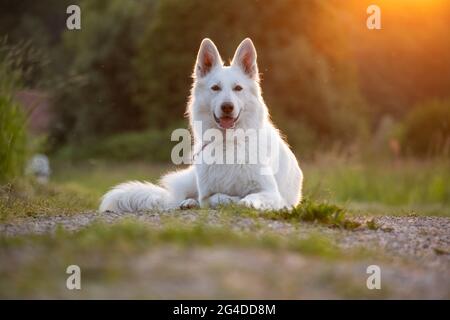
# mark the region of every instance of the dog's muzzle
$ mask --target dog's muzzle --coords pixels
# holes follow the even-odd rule
[[[238,117],[223,116],[219,118],[213,113],[214,119],[218,125],[221,129],[232,129],[234,128],[236,123],[239,119],[241,112],[241,110],[237,116]]]

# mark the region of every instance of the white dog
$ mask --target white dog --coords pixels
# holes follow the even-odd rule
[[[225,134],[240,129],[246,130],[251,129],[256,130],[263,139],[258,139],[258,147],[261,140],[269,141],[272,156],[255,163],[195,163],[186,169],[170,173],[164,176],[158,185],[146,182],[129,182],[120,184],[104,195],[99,211],[129,212],[154,209],[163,210],[180,208],[207,207],[214,207],[220,204],[235,203],[257,209],[272,209],[291,208],[300,202],[303,176],[294,154],[270,120],[267,108],[262,98],[258,71],[256,50],[251,40],[247,38],[239,46],[230,65],[225,67],[214,43],[207,38],[202,41],[198,54],[194,72],[194,82],[187,111],[194,137],[194,154],[198,155],[205,151],[205,147],[213,145],[225,148],[235,146],[244,143],[234,136]],[[224,133],[223,138],[212,141],[204,141],[204,132],[211,129]],[[245,146],[247,154],[249,149]]]

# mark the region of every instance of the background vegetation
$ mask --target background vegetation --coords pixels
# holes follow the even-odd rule
[[[0,5],[0,298],[268,298],[273,299],[288,298],[450,298],[449,267],[450,175],[450,0],[23,0],[1,0]],[[190,76],[199,44],[203,37],[211,37],[227,62],[242,39],[251,36],[257,48],[264,95],[275,123],[286,136],[304,171],[304,201],[292,211],[262,212],[234,206],[195,210],[135,213],[128,221],[122,214],[97,213],[99,199],[111,186],[127,180],[156,180],[164,173],[175,168],[170,162],[170,134],[173,129],[188,126],[183,116],[192,80]],[[48,155],[52,173],[48,181],[24,174],[28,159],[37,152]],[[375,263],[383,268],[382,290],[367,290],[367,266]],[[82,290],[66,290],[67,266],[75,263],[82,268]],[[77,3],[81,9],[81,30],[66,30],[66,7]],[[382,30],[366,29],[367,8],[371,3],[380,6]]]
[[[3,183],[22,174],[25,162],[26,150],[26,122],[24,112],[20,106],[14,99],[14,93],[18,88],[21,76],[21,72],[17,70],[15,57],[13,55],[18,48],[8,48],[4,43],[0,43],[0,129],[0,183]]]
[[[450,200],[448,181],[450,141],[450,45],[447,40],[450,3],[444,0],[428,1],[376,1],[382,11],[382,30],[367,30],[366,25],[366,8],[372,2],[363,0],[300,1],[296,0],[254,1],[220,0],[212,2],[196,0],[86,1],[51,0],[33,1],[5,1],[0,4],[0,34],[4,40],[0,64],[1,180],[8,182],[23,171],[26,148],[48,153],[55,168],[54,181],[100,195],[112,184],[130,178],[156,178],[167,165],[170,160],[170,133],[173,128],[188,126],[183,116],[192,80],[190,75],[201,38],[210,37],[215,41],[225,61],[231,57],[238,43],[247,35],[253,39],[257,48],[264,95],[276,123],[283,132],[305,168],[307,193],[314,197],[333,199],[339,203],[382,204],[392,206],[424,207],[426,212],[445,213]],[[24,131],[25,117],[14,97],[17,92],[31,89],[46,93],[49,99],[51,121],[45,133],[32,132],[26,140]],[[79,4],[82,12],[82,30],[68,31],[65,25],[67,5]],[[6,56],[16,56],[13,66]],[[147,161],[146,165],[133,165],[137,161]],[[16,74],[20,74],[20,86],[16,79]]]

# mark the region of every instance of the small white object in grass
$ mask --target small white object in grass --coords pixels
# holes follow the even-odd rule
[[[29,162],[26,170],[27,174],[35,176],[38,182],[43,184],[47,183],[49,178],[51,174],[51,171],[48,157],[46,155],[40,154],[35,154]]]

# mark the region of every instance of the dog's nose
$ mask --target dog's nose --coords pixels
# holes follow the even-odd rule
[[[223,113],[228,114],[232,113],[234,109],[234,107],[232,103],[226,102],[221,105],[221,109]]]

